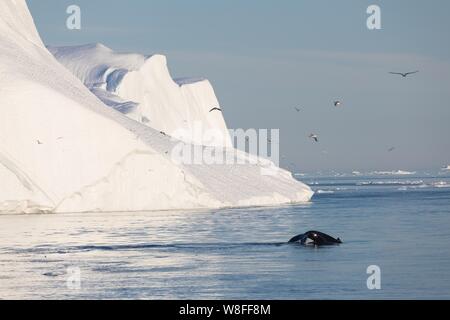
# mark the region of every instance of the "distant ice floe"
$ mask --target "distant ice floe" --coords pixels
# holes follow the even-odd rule
[[[417,173],[415,172],[413,172],[401,170],[396,170],[398,171],[375,171],[368,174],[373,175],[413,175]]]
[[[364,181],[356,183],[357,186],[414,186],[423,185],[425,181],[421,180],[405,180],[407,181],[401,180],[377,180],[375,181]]]
[[[439,182],[435,182],[431,184],[433,187],[440,188],[448,188],[450,187],[450,183],[445,181],[437,181]]]
[[[373,171],[368,171],[370,172],[364,171],[354,170],[350,172],[344,172],[328,171],[322,172],[324,171],[318,171],[311,176],[322,177],[327,177],[342,178],[351,177],[372,176],[401,176],[414,175],[418,173],[415,171],[398,170],[388,171],[383,171],[379,170]]]
[[[316,193],[319,194],[333,194],[336,192],[332,190],[317,190]]]
[[[397,189],[399,191],[405,191],[413,189],[433,188],[450,188],[450,183],[446,181],[435,181],[433,182],[428,183],[424,183],[417,185],[405,185]]]

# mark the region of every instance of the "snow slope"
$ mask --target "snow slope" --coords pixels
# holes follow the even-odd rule
[[[44,46],[35,28],[34,23],[24,0],[1,0],[0,5],[0,213],[65,212],[122,211],[203,208],[214,208],[234,206],[272,205],[308,201],[312,195],[310,188],[293,179],[289,172],[282,170],[275,176],[261,176],[261,164],[227,165],[184,165],[172,160],[171,151],[180,143],[104,104],[77,78],[60,64]],[[132,110],[139,106],[125,99],[114,97],[116,103]],[[235,157],[248,158],[245,154],[237,151]],[[112,100],[107,95],[109,91],[104,93],[104,100]],[[136,57],[137,65],[140,58]]]
[[[117,53],[101,44],[90,44],[81,46],[63,47],[48,47],[51,53],[106,104],[159,131],[163,131],[184,141],[201,145],[222,146],[232,147],[231,140],[223,116],[221,112],[209,112],[213,107],[220,107],[213,89],[208,80],[187,78],[173,80],[168,70],[166,57],[161,55],[144,56],[137,54],[129,54]],[[206,132],[214,129],[218,133],[214,135],[215,139],[208,139]],[[123,108],[123,103],[127,101],[135,106]],[[121,103],[117,104],[117,98]]]

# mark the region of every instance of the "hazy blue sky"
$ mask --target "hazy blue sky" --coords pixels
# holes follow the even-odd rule
[[[118,51],[167,54],[172,76],[204,76],[212,82],[230,128],[281,128],[280,150],[298,170],[311,171],[326,169],[347,170],[396,169],[412,170],[441,167],[450,163],[450,25],[450,0],[419,1],[413,0],[380,1],[350,0],[277,1],[273,0],[160,0],[156,1],[126,0],[27,0],[42,37],[47,44],[64,45],[100,42]],[[71,4],[80,5],[82,12],[82,28],[79,32],[66,29],[66,7]],[[382,12],[382,30],[369,31],[366,26],[366,9],[371,4],[380,5]],[[389,71],[410,71],[420,70],[419,74],[405,79],[388,74]],[[319,134],[320,142],[316,144],[306,137],[312,132]],[[333,99],[342,99],[344,106],[338,110],[332,106]],[[389,147],[396,147],[395,152],[386,152]],[[302,107],[298,114],[293,107]]]

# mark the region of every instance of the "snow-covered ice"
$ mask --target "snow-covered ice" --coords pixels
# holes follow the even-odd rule
[[[52,54],[106,104],[126,114],[130,117],[155,129],[169,134],[185,141],[201,145],[222,146],[232,147],[232,143],[222,113],[218,112],[209,113],[211,109],[220,106],[209,80],[201,78],[190,78],[172,79],[168,69],[166,57],[158,54],[146,56],[131,53],[127,54],[117,53],[101,44],[89,44],[80,46],[62,47],[47,47]],[[207,142],[205,133],[212,130],[218,131],[217,138]],[[195,130],[200,130],[200,134],[195,134]]]
[[[168,152],[181,142],[159,133],[163,129],[169,133],[184,125],[193,125],[197,123],[226,132],[226,126],[221,114],[207,115],[208,107],[218,103],[211,86],[206,80],[196,81],[182,80],[177,83],[171,79],[163,56],[119,55],[100,45],[78,47],[91,50],[97,60],[92,65],[84,64],[84,54],[76,61],[79,51],[71,49],[51,50],[62,59],[63,53],[67,69],[55,59],[42,43],[24,0],[1,0],[0,5],[0,213],[123,211],[203,208],[239,206],[275,205],[309,201],[312,195],[311,189],[293,178],[290,172],[280,169],[276,175],[261,175],[261,164],[242,164],[192,165],[175,163]],[[250,156],[232,149],[225,140],[228,152],[245,159]]]

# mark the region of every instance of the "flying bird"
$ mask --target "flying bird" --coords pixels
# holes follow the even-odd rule
[[[300,108],[295,107],[294,109],[298,112],[302,111],[301,110]]]
[[[37,140],[37,144],[42,145],[43,143],[39,140]]]
[[[395,147],[392,147],[388,149],[388,152],[391,152],[395,150]]]
[[[337,100],[338,101],[334,101],[334,106],[337,107],[341,105],[341,101]]]
[[[222,112],[221,108],[217,107],[212,108],[209,112],[218,111]]]
[[[315,134],[310,134],[309,137],[310,138],[315,140],[315,142],[316,142],[320,141],[318,140],[318,136]]]
[[[420,72],[418,71],[414,71],[412,72],[408,72],[404,73],[398,72],[390,72],[388,73],[396,75],[400,75],[404,78],[405,78],[409,75],[410,75]]]
[[[163,131],[160,131],[160,134],[164,136],[168,135]]]

